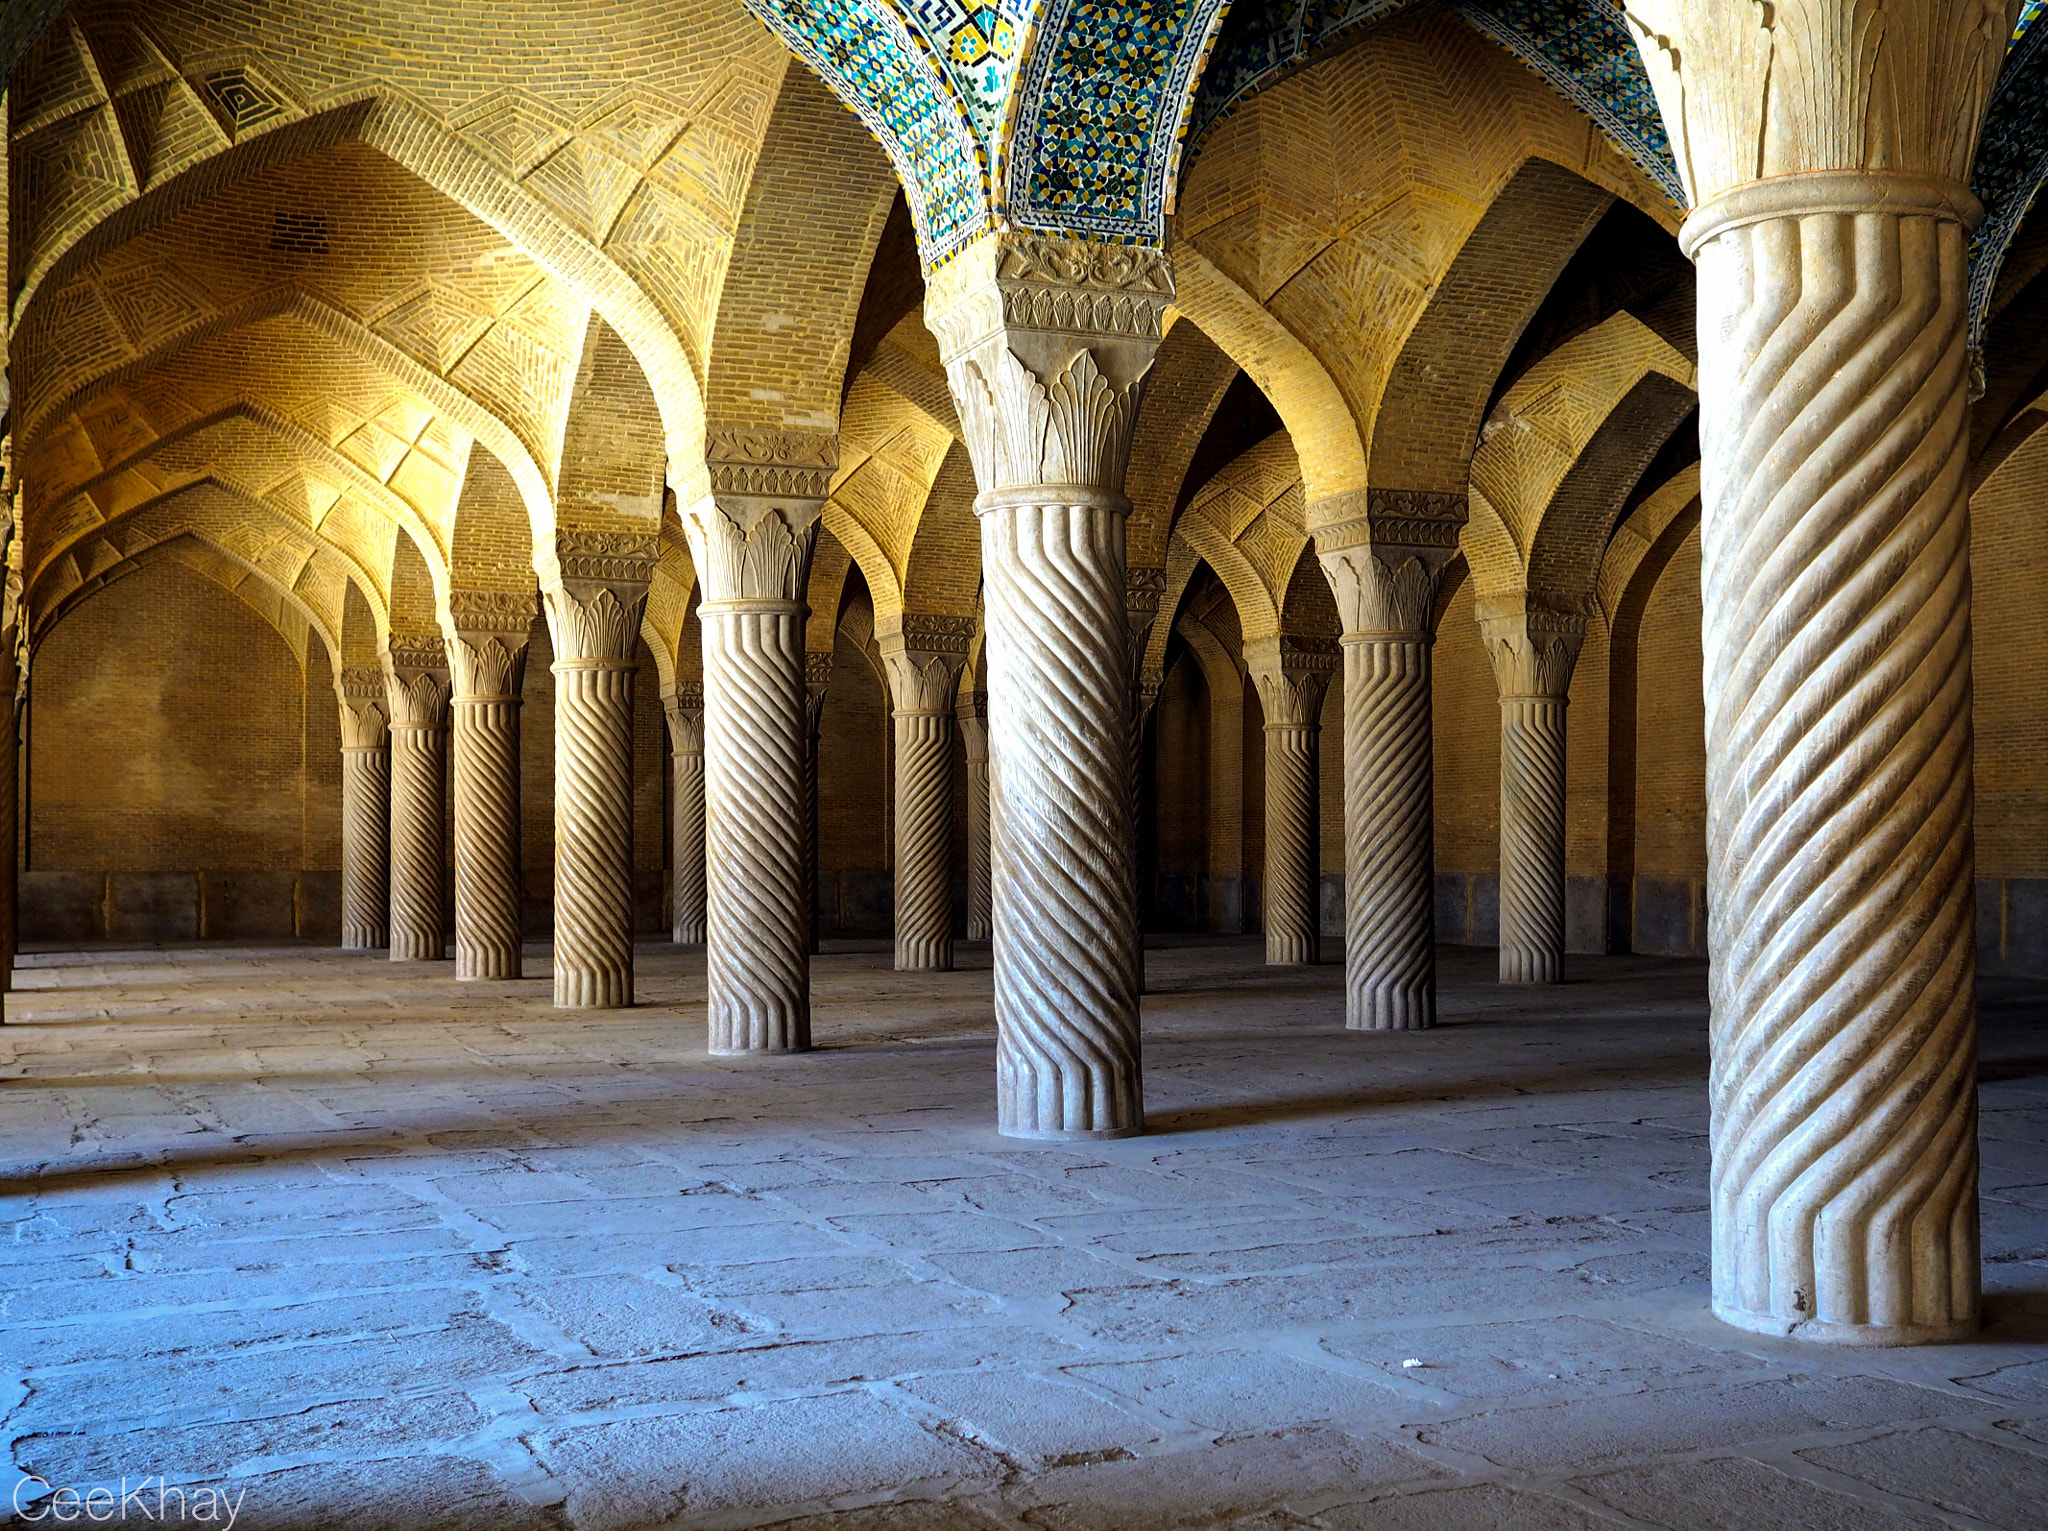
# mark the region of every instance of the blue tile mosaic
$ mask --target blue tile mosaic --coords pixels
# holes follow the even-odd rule
[[[2046,5],[2043,0],[2032,0],[2022,14],[1992,98],[1973,169],[1973,189],[1985,205],[1986,216],[1973,241],[1970,299],[1971,342],[1981,346],[1997,281],[2006,254],[2031,211],[2048,176],[2048,121],[2044,121],[2043,103],[2048,101],[2048,25],[2033,25]]]

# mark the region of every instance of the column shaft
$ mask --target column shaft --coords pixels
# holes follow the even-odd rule
[[[894,716],[896,752],[895,963],[896,971],[949,970],[953,967],[952,906],[952,717],[942,712],[898,712]]]
[[[381,949],[389,945],[389,912],[390,757],[388,737],[374,745],[342,748],[342,948],[353,950]],[[384,733],[380,716],[378,734]]]
[[[19,938],[18,871],[20,856],[19,833],[19,720],[14,630],[10,627],[0,630],[0,716],[0,995],[11,991]]]
[[[805,904],[807,828],[804,608],[794,601],[706,601],[699,610],[704,638],[707,919],[710,1048],[715,1053],[780,1052],[809,1048],[809,917]]]
[[[455,761],[456,971],[457,979],[515,979],[522,976],[523,888],[521,865],[519,699],[511,697],[483,698],[457,697],[452,704]]]
[[[441,960],[446,954],[446,800],[449,692],[445,646],[440,636],[394,639],[386,663],[391,759],[390,816],[390,957],[392,961]]]
[[[634,669],[630,664],[594,658],[566,658],[550,666],[556,680],[556,824],[554,902],[554,1003],[561,1008],[624,1008],[632,1004],[634,971],[632,701]]]
[[[967,940],[984,942],[992,936],[992,900],[990,858],[990,777],[985,719],[987,706],[987,693],[976,693],[971,702],[965,703],[959,719],[965,748],[967,799]]]
[[[1277,965],[1313,964],[1320,960],[1319,873],[1320,830],[1317,727],[1268,722],[1265,727],[1265,862],[1263,878],[1263,920],[1267,963]]]
[[[820,759],[822,714],[833,667],[832,653],[806,653],[806,751],[805,755],[806,843],[803,901],[809,928],[808,949],[814,955],[821,950],[821,922],[818,910],[820,866]]]
[[[1502,723],[1499,898],[1499,976],[1502,983],[1555,983],[1560,980],[1565,936],[1565,700],[1547,696],[1506,696],[1501,699]]]
[[[702,944],[705,939],[705,790],[702,688],[694,688],[689,696],[676,696],[667,707],[672,755],[672,870],[671,893],[672,939],[676,944]]]
[[[1345,639],[1345,720],[1347,1028],[1370,1030],[1421,1030],[1435,1024],[1433,759],[1430,645],[1427,635],[1360,635]]]
[[[1712,1027],[1714,1309],[1725,1321],[1750,1329],[1861,1343],[1929,1342],[1966,1334],[1978,1325],[1971,667],[1965,324],[1968,239],[1960,190],[1896,177],[1811,175],[1805,187],[1743,188],[1693,214],[1686,237],[1699,245],[1704,521]],[[1796,216],[1755,216],[1804,191]]]
[[[981,510],[991,689],[989,728],[994,777],[992,846],[999,1129],[1008,1135],[1114,1137],[1142,1131],[1134,892],[1126,752],[1130,716],[1121,503],[996,503]]]

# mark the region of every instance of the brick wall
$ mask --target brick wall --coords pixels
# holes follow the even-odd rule
[[[866,654],[842,633],[836,639],[833,670],[820,719],[819,766],[820,864],[817,911],[821,936],[887,936],[892,930],[893,907],[889,828],[893,802],[890,759],[891,714],[888,694]],[[956,799],[957,811],[964,813],[964,790]]]

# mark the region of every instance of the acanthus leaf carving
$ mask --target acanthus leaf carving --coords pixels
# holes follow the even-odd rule
[[[699,500],[680,516],[707,601],[768,601],[802,605],[822,509],[821,502],[805,501],[789,508],[745,503],[730,507],[712,495]]]
[[[447,671],[440,669],[395,670],[388,680],[387,697],[390,708],[390,727],[439,729],[446,726],[450,691]]]
[[[528,646],[523,630],[508,643],[502,634],[460,631],[449,641],[448,650],[456,700],[517,700],[521,697]]]
[[[623,597],[609,585],[603,585],[586,598],[563,586],[546,591],[546,609],[557,666],[632,667],[646,595],[645,585]]]
[[[1330,584],[1347,639],[1392,635],[1429,637],[1431,630],[1441,573],[1455,552],[1454,547],[1378,547],[1363,542],[1331,549],[1318,537],[1319,560]]]
[[[1481,631],[1502,698],[1533,697],[1564,699],[1585,637],[1586,619],[1582,616],[1530,608],[1522,611],[1491,614],[1481,611]]]

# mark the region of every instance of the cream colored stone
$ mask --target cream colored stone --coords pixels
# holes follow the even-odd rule
[[[952,753],[954,714],[960,676],[973,637],[974,619],[906,613],[878,637],[890,684],[896,759],[895,916],[895,966],[898,971],[949,970],[953,967],[952,908]]]
[[[395,639],[385,657],[386,696],[390,710],[390,957],[392,961],[441,960],[447,955],[444,910],[449,675],[444,644],[440,637]]]

